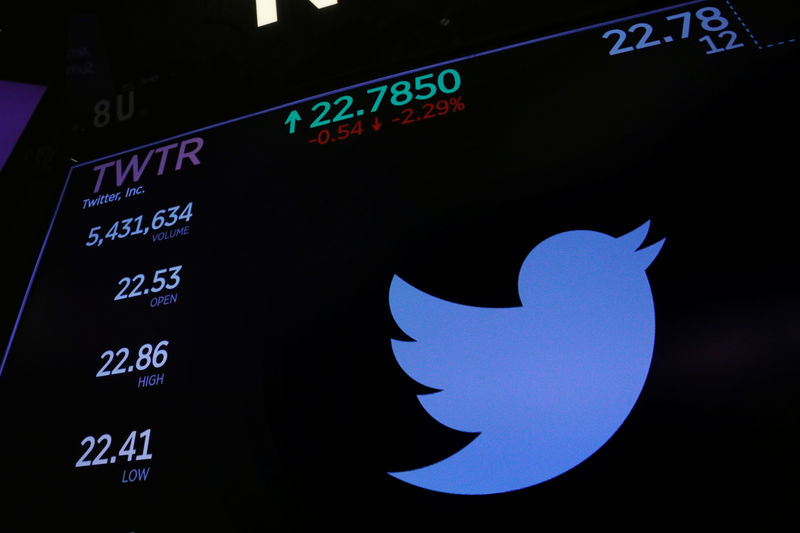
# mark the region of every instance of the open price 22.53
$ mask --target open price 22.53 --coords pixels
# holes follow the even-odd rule
[[[138,274],[132,277],[124,276],[118,283],[122,288],[117,294],[114,299],[115,301],[125,299],[132,298],[153,293],[157,293],[163,290],[171,290],[176,288],[180,283],[181,279],[179,275],[182,265],[178,265],[170,268],[159,269],[154,273],[152,282],[150,286],[143,288],[147,277],[143,274]],[[165,276],[169,273],[168,277]]]

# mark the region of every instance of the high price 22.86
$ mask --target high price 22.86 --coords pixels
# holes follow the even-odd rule
[[[162,340],[154,346],[149,343],[143,344],[139,349],[135,364],[125,365],[131,353],[130,349],[123,347],[116,350],[111,349],[103,352],[100,356],[105,362],[96,374],[98,378],[138,371],[146,371],[151,367],[157,369],[163,367],[167,361],[168,357],[168,353],[166,348],[169,344],[169,340]],[[112,368],[111,366],[116,357],[116,363]]]

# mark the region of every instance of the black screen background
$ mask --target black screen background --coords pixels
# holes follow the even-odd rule
[[[186,136],[203,136],[202,165],[155,177],[152,166],[141,179],[146,195],[118,204],[80,210],[96,181],[90,165],[73,169],[0,382],[5,531],[35,531],[51,525],[79,525],[84,531],[290,530],[338,525],[362,531],[398,525],[416,529],[498,527],[524,520],[533,527],[615,526],[625,529],[688,525],[762,527],[792,524],[790,494],[797,463],[791,436],[797,425],[798,346],[794,206],[790,185],[796,150],[796,48],[744,49],[707,57],[695,42],[610,57],[602,29],[454,64],[461,74],[466,111],[408,127],[393,125],[334,146],[309,144],[306,136],[285,134],[286,109]],[[425,413],[414,395],[426,391],[395,364],[388,339],[402,335],[392,319],[386,295],[394,273],[431,295],[480,307],[519,305],[515,282],[522,261],[536,243],[558,232],[585,228],[620,236],[650,219],[652,224],[647,244],[666,237],[666,245],[648,271],[656,306],[656,343],[648,381],[629,418],[607,444],[582,464],[551,481],[514,493],[482,497],[447,496],[405,485],[384,473],[424,466],[454,453],[472,438],[443,428]],[[121,464],[75,469],[83,436],[112,433],[115,449],[130,430],[152,428],[152,478],[141,484],[120,484]],[[190,201],[195,207],[189,236],[159,243],[132,239],[86,248],[88,228]],[[137,391],[134,376],[95,378],[102,350],[170,339],[164,386]],[[150,310],[145,299],[112,302],[120,277],[183,264],[178,304]]]

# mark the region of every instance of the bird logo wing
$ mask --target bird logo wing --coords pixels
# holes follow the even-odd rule
[[[497,368],[496,351],[488,348],[486,343],[497,337],[497,324],[508,321],[507,314],[515,309],[479,308],[451,302],[426,294],[395,275],[390,288],[389,301],[392,314],[397,324],[413,341],[392,340],[392,349],[398,363],[407,375],[419,383],[440,390],[434,393],[419,395],[419,400],[427,412],[442,424],[456,430],[471,432],[481,432],[482,422],[477,414],[485,410],[476,408],[492,387],[493,368]]]

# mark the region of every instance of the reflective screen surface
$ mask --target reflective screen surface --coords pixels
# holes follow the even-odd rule
[[[796,195],[790,185],[796,163],[798,18],[789,2],[648,3],[562,17],[544,29],[533,25],[410,65],[408,57],[365,79],[341,74],[325,88],[264,104],[263,111],[183,130],[81,161],[69,171],[2,359],[0,401],[4,531],[39,531],[58,525],[81,531],[116,532],[301,530],[336,526],[364,532],[396,525],[417,530],[502,528],[522,520],[532,528],[612,526],[627,530],[697,525],[781,529],[794,522],[791,506],[797,460],[791,436],[797,428],[798,285],[794,255]],[[112,98],[107,111],[110,122],[121,112]]]

